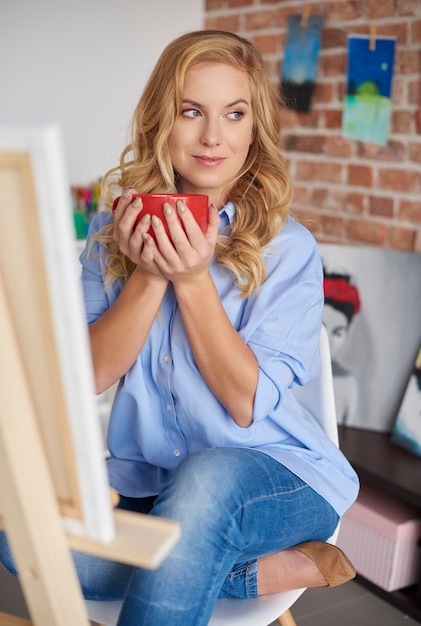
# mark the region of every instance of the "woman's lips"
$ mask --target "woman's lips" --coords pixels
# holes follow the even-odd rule
[[[198,155],[194,155],[195,160],[202,165],[209,167],[214,167],[219,165],[224,162],[225,158],[221,157],[211,157]]]

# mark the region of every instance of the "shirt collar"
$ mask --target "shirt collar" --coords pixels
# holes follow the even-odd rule
[[[223,221],[227,224],[231,224],[233,221],[236,212],[234,204],[230,201],[229,200],[219,212],[222,221]]]

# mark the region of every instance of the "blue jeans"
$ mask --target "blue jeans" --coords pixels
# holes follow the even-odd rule
[[[333,534],[338,522],[338,515],[326,501],[281,464],[262,452],[244,448],[214,448],[195,453],[183,461],[157,498],[131,499],[123,498],[120,506],[179,521],[182,531],[182,538],[157,570],[140,569],[75,552],[74,560],[85,597],[91,599],[113,599],[125,597],[118,626],[165,626],[207,625],[218,597],[253,597],[258,595],[257,558],[309,540],[326,540]],[[0,532],[0,559],[9,570],[16,574],[5,536]]]

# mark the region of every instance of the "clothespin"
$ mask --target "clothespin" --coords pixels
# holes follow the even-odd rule
[[[370,27],[370,42],[369,47],[370,51],[375,51],[376,49],[376,29],[377,31],[376,25],[372,24]]]
[[[310,14],[310,3],[306,1],[301,18],[300,25],[301,28],[306,28],[307,26],[308,19]]]

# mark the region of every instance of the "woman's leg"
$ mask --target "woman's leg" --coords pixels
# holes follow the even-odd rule
[[[91,600],[115,600],[123,598],[134,567],[79,552],[73,551],[72,555],[84,597]],[[121,497],[119,508],[148,514],[153,505],[155,497],[136,499]],[[0,531],[0,563],[15,576],[19,576],[15,565],[13,556],[5,533]]]
[[[205,626],[209,620],[218,595],[257,596],[257,558],[309,540],[325,540],[333,533],[339,517],[326,502],[297,477],[267,455],[252,449],[208,449],[194,454],[181,464],[157,499],[151,514],[175,520],[181,524],[182,538],[157,570],[135,570],[130,580],[118,626],[161,624]],[[235,564],[240,563],[230,575]]]

